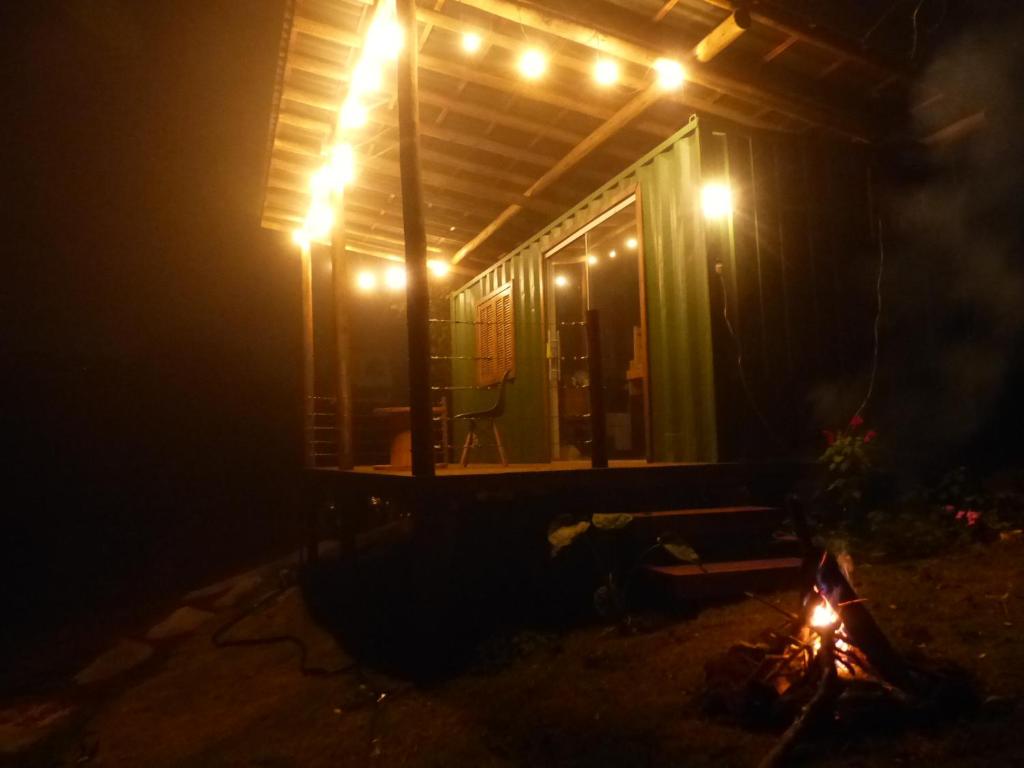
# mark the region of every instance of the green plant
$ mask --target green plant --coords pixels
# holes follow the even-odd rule
[[[827,445],[817,462],[825,467],[826,483],[823,495],[846,522],[862,516],[865,491],[870,471],[876,466],[877,430],[864,428],[864,420],[856,413],[845,428],[838,430],[823,430]]]
[[[566,548],[583,539],[587,539],[602,576],[601,581],[593,593],[594,610],[603,618],[627,623],[628,607],[627,600],[630,582],[637,569],[656,551],[663,551],[679,562],[699,563],[700,559],[696,551],[685,542],[676,537],[665,535],[659,536],[635,558],[628,568],[623,568],[626,531],[635,519],[633,515],[624,513],[592,514],[589,520],[575,520],[567,515],[559,516],[550,524],[547,535],[551,557],[555,557]]]

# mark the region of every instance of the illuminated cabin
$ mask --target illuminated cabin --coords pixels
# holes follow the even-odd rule
[[[283,247],[301,253],[306,467],[318,493],[347,513],[349,533],[435,507],[472,514],[476,527],[528,502],[544,516],[557,509],[610,510],[777,499],[794,480],[794,464],[817,436],[811,397],[822,381],[860,376],[870,359],[879,246],[872,166],[876,143],[893,132],[907,95],[908,76],[893,59],[864,53],[852,33],[870,14],[870,3],[829,3],[814,20],[778,8],[736,12],[719,0],[603,0],[577,4],[476,0],[396,5],[416,14],[408,25],[392,0],[291,0],[286,9],[272,106],[262,226],[280,232]],[[507,370],[505,411],[497,421],[509,463],[504,467],[485,427],[461,469],[467,422],[452,416],[489,407]],[[587,309],[599,313],[604,441],[594,435],[590,344],[585,343]],[[925,95],[919,109],[930,124],[951,126],[922,141],[941,141],[973,124],[951,102]],[[608,469],[590,469],[596,441],[608,455]],[[396,72],[418,77],[418,91],[396,88]]]

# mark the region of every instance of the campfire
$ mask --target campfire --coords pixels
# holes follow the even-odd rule
[[[764,767],[782,765],[804,734],[830,723],[856,728],[869,715],[891,727],[897,723],[934,722],[937,717],[950,717],[977,703],[975,689],[967,673],[950,663],[907,657],[896,651],[873,618],[864,599],[857,595],[847,574],[832,554],[812,549],[805,526],[800,537],[805,544],[808,579],[801,610],[791,614],[771,603],[765,603],[787,617],[780,626],[763,631],[756,641],[738,643],[707,665],[703,706],[709,714],[726,715],[747,726],[787,728],[763,763]]]

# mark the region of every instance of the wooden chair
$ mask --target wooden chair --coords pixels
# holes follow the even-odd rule
[[[501,463],[504,467],[508,465],[496,419],[500,418],[504,414],[506,386],[512,372],[507,370],[504,374],[499,384],[496,399],[493,406],[483,410],[460,413],[453,416],[453,420],[469,420],[469,426],[468,431],[461,455],[461,463],[464,467],[468,465],[468,455],[473,441],[476,436],[476,421],[481,420],[489,420],[493,431]]]

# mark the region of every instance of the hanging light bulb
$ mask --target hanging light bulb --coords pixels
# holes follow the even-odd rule
[[[355,130],[365,126],[368,120],[368,110],[359,100],[355,94],[351,94],[343,103],[340,111],[339,120],[340,127],[344,130]]]
[[[591,266],[596,266],[599,260],[596,255],[591,254],[587,256],[587,263]]]
[[[304,228],[311,239],[322,240],[327,238],[334,223],[334,213],[329,204],[322,200],[314,200],[307,215]]]
[[[395,19],[382,15],[378,15],[371,24],[367,34],[366,42],[364,48],[366,55],[376,58],[392,61],[397,59],[404,42],[404,36],[402,28]]]
[[[477,53],[480,49],[482,45],[482,39],[480,35],[474,32],[468,31],[463,34],[462,39],[462,48],[466,53],[471,55]]]
[[[395,291],[401,290],[405,288],[407,279],[406,271],[403,267],[393,266],[386,270],[384,278],[384,282],[388,289]]]
[[[366,57],[362,57],[353,70],[351,90],[357,94],[371,94],[379,92],[382,86],[382,74],[380,66],[375,62]]]
[[[660,87],[666,90],[674,90],[680,87],[685,79],[685,72],[681,64],[673,59],[659,58],[654,62],[653,67],[657,75],[657,80]]]
[[[599,85],[606,86],[610,86],[616,83],[619,78],[619,66],[615,60],[604,57],[596,60],[594,68],[594,79]]]
[[[427,262],[428,269],[437,277],[444,277],[450,272],[450,266],[448,262],[440,259],[429,259]]]
[[[365,270],[358,273],[356,277],[356,287],[362,292],[367,293],[373,291],[376,287],[377,283],[377,279],[374,273],[367,270]]]
[[[608,255],[610,259],[615,259],[617,256],[617,251],[613,249],[614,250],[610,250]]]
[[[528,79],[535,80],[541,77],[545,72],[547,68],[547,59],[544,53],[538,48],[530,48],[523,52],[518,62],[518,67],[521,74]]]
[[[306,249],[310,244],[310,238],[308,232],[303,228],[292,231],[292,241],[301,248]]]
[[[554,277],[554,283],[557,287],[562,288],[568,286],[569,282],[567,277],[563,274],[559,274]]]
[[[634,237],[629,237],[626,242],[626,247],[631,250],[635,250],[638,245],[638,240]]]
[[[330,152],[329,166],[331,170],[332,191],[339,193],[355,179],[355,156],[352,144],[342,143],[334,146]]]
[[[701,192],[701,202],[704,215],[709,219],[722,219],[732,214],[733,208],[732,192],[728,184],[717,182],[709,182],[704,185]]]

